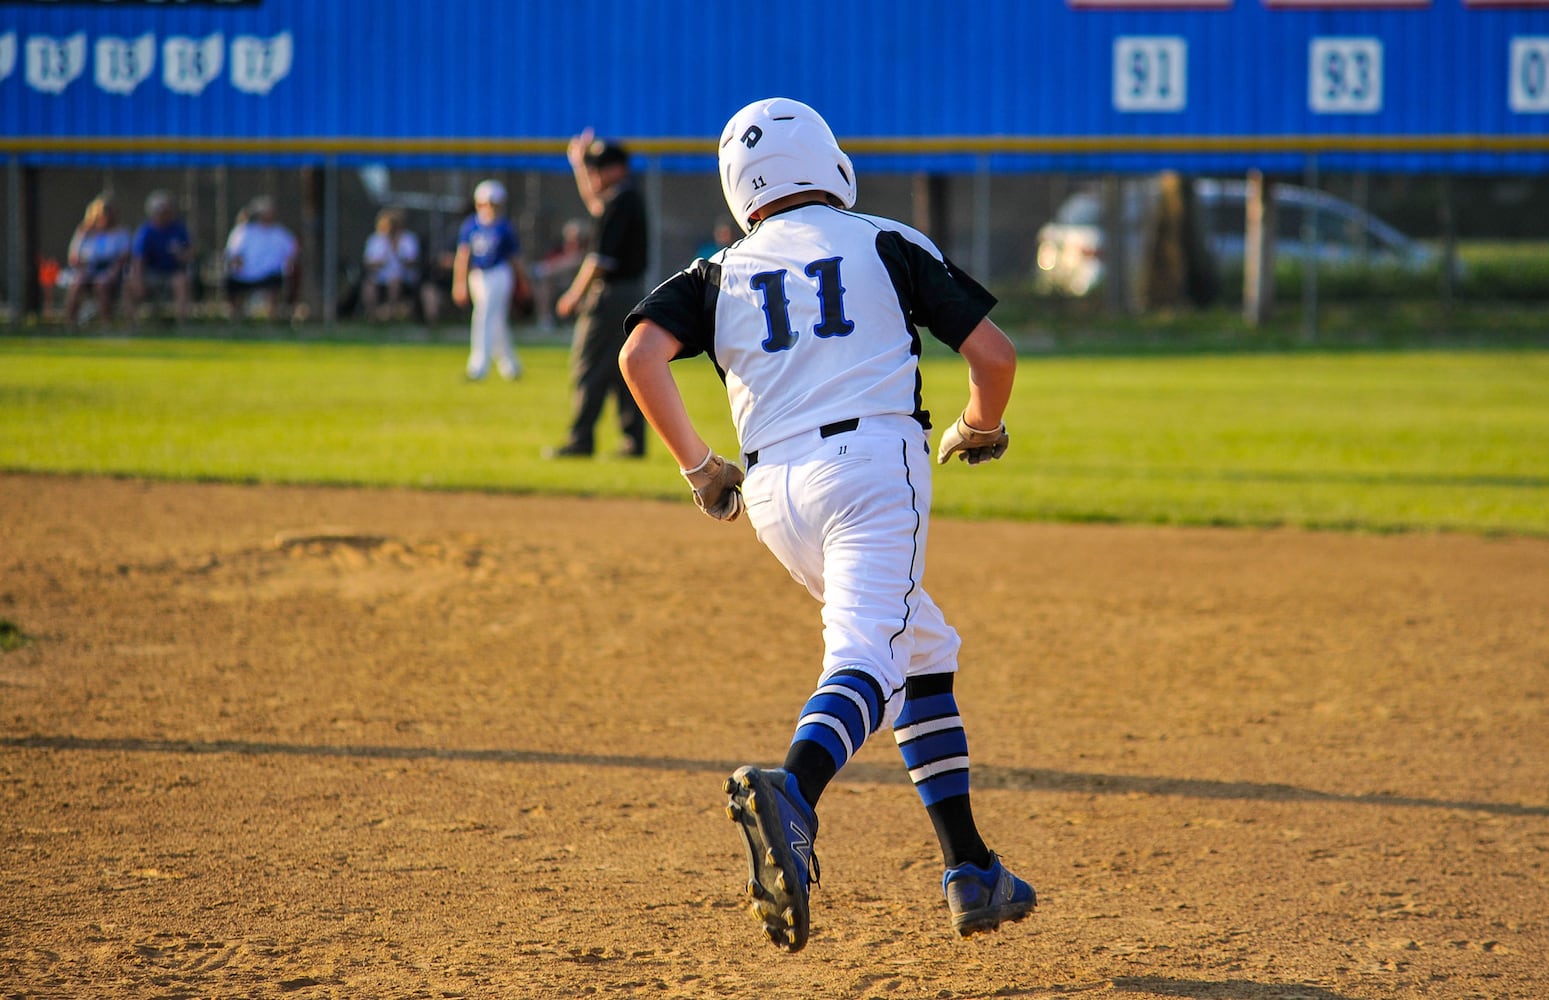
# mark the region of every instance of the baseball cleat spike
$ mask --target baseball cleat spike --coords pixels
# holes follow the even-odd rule
[[[806,945],[810,929],[809,887],[816,882],[816,859],[811,852],[818,825],[814,812],[803,799],[793,776],[782,770],[761,770],[750,766],[738,769],[732,776],[731,809],[743,838],[748,860],[747,893],[754,900],[748,909],[768,940],[786,952],[798,952]]]
[[[728,818],[734,822],[740,820],[741,812],[741,808],[734,802],[730,802],[725,806],[725,811]]]

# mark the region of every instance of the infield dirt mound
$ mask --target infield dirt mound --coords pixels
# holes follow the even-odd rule
[[[687,504],[0,475],[0,616],[27,640],[0,658],[0,994],[9,997],[1005,997],[1062,995],[1290,1000],[1541,997],[1549,933],[1549,540],[935,522],[927,583],[966,639],[959,694],[975,759],[975,810],[993,847],[1038,887],[1042,906],[1032,920],[965,942],[950,934],[933,836],[886,733],[871,741],[824,798],[812,942],[796,957],[767,946],[738,902],[745,862],[719,784],[737,764],[778,762],[819,660],[818,608],[739,524],[714,524]]]

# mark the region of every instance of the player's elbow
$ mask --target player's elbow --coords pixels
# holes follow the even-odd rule
[[[1010,379],[1014,376],[1017,360],[1015,346],[998,326],[988,319],[984,319],[962,344],[961,353],[973,371],[998,379]]]
[[[618,357],[621,372],[626,381],[632,385],[637,384],[642,374],[654,364],[658,363],[655,356],[657,352],[652,350],[652,343],[660,329],[648,321],[644,321],[635,326],[621,348]]]

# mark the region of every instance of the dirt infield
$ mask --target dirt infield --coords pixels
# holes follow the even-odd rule
[[[976,810],[990,843],[1038,887],[1042,906],[1031,920],[964,942],[949,933],[933,834],[885,734],[869,744],[824,798],[812,943],[795,957],[765,945],[737,901],[744,861],[718,785],[736,764],[777,762],[818,663],[818,609],[740,525],[717,525],[683,504],[125,481],[0,475],[0,615],[31,638],[0,658],[0,995],[7,997],[1037,997],[1055,995],[1301,1000],[1544,997],[1549,932],[1549,540],[937,522],[931,542],[930,588],[966,637],[959,693],[975,758]]]

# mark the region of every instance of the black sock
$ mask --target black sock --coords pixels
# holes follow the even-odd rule
[[[815,809],[819,798],[838,770],[830,752],[816,742],[801,739],[791,745],[782,767],[795,776],[799,788],[808,805]]]
[[[992,855],[976,828],[968,794],[945,799],[926,808],[942,849],[944,865],[950,869],[966,862],[985,870],[992,864]]]

